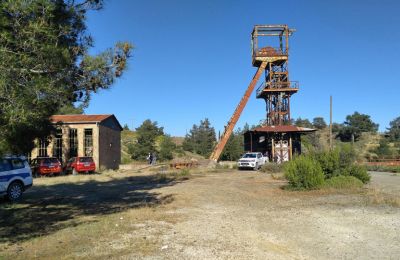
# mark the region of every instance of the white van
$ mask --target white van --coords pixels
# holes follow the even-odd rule
[[[24,191],[28,188],[32,186],[33,182],[31,171],[30,167],[27,161],[24,157],[12,156],[0,157],[0,196],[5,195],[11,201],[15,201],[19,199]]]

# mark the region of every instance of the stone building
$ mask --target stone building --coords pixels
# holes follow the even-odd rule
[[[31,153],[31,158],[50,156],[57,157],[64,165],[71,157],[82,156],[92,156],[98,168],[117,169],[121,161],[121,135],[122,127],[114,115],[55,115],[51,117],[51,121],[56,128],[55,134],[47,140],[37,140],[36,146]]]

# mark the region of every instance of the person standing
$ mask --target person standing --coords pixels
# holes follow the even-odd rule
[[[148,163],[150,166],[152,164],[153,158],[152,153],[149,153],[147,157]]]

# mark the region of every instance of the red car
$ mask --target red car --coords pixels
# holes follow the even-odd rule
[[[68,173],[76,174],[80,172],[84,172],[88,173],[89,171],[90,173],[95,172],[96,168],[94,161],[92,157],[74,157],[69,160],[68,161],[65,167],[65,172]]]
[[[62,171],[61,163],[60,162],[57,158],[53,157],[39,157],[31,161],[31,165],[32,175],[36,177],[40,176],[53,175],[59,175]]]

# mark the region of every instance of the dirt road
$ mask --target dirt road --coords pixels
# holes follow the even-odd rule
[[[162,257],[188,259],[358,259],[397,259],[400,255],[400,209],[386,206],[369,205],[364,196],[355,194],[325,194],[318,192],[287,192],[280,189],[282,182],[273,179],[268,175],[250,172],[236,172],[232,173],[220,173],[197,179],[172,187],[163,188],[163,192],[177,194],[176,207],[175,212],[185,215],[185,220],[176,224],[163,238],[163,246]],[[400,176],[396,176],[373,174],[372,185],[393,186],[400,187]]]
[[[0,205],[0,213],[7,217],[0,220],[0,258],[21,259],[36,257],[40,259],[74,259],[78,258],[101,259],[117,258],[128,259],[398,259],[400,252],[400,207],[388,204],[385,195],[399,197],[400,175],[373,173],[371,186],[361,191],[329,191],[291,192],[280,189],[286,181],[272,178],[270,174],[248,171],[201,173],[183,181],[165,181],[153,173],[135,173],[127,171],[115,174],[77,177],[71,176],[36,180],[35,185],[18,205],[12,206]]]

